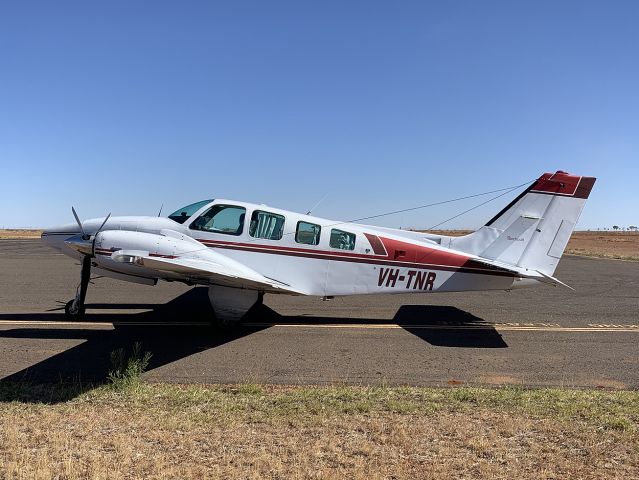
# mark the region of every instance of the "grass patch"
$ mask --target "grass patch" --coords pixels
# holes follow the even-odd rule
[[[99,403],[112,401],[117,395],[118,401],[149,409],[166,408],[187,411],[198,410],[201,422],[263,421],[320,416],[325,418],[356,414],[374,415],[378,414],[431,415],[443,412],[451,412],[468,414],[477,411],[524,415],[542,419],[565,421],[577,421],[597,428],[636,431],[639,426],[639,391],[595,391],[552,388],[532,389],[516,387],[490,388],[474,388],[470,387],[439,389],[435,388],[333,386],[325,387],[300,386],[296,387],[245,385],[183,385],[138,383],[136,389],[115,390],[109,386],[99,388],[84,395],[85,400]]]
[[[237,385],[192,385],[148,384],[139,379],[146,359],[140,346],[129,355],[117,353],[114,381],[83,393],[71,384],[78,396],[58,403],[30,403],[27,386],[0,384],[0,478],[102,478],[127,477],[180,478],[226,477],[231,478],[391,478],[572,478],[635,477],[639,475],[639,392],[516,388],[437,388],[328,386],[265,386],[249,383]]]
[[[469,414],[478,411],[502,414],[513,414],[565,422],[579,422],[600,429],[635,432],[639,430],[639,391],[576,390],[557,388],[529,388],[510,386],[496,388],[476,387],[432,388],[375,386],[371,387],[338,385],[330,386],[290,386],[260,385],[252,383],[232,385],[192,385],[147,383],[142,380],[142,374],[147,367],[151,356],[150,352],[143,352],[141,344],[135,343],[129,355],[124,349],[112,352],[113,367],[108,376],[108,383],[99,385],[84,384],[78,380],[43,384],[27,382],[0,382],[0,402],[7,404],[39,403],[44,404],[66,404],[125,405],[131,409],[145,409],[150,412],[155,411],[194,412],[193,421],[218,423],[253,422],[307,418],[313,416],[328,418],[360,414],[368,415],[389,414],[430,416],[444,412]]]
[[[150,352],[142,352],[142,344],[136,341],[129,356],[124,348],[120,348],[112,352],[110,356],[112,367],[108,374],[107,378],[111,388],[118,390],[131,388],[139,386],[141,380],[141,376],[147,368],[152,355]]]

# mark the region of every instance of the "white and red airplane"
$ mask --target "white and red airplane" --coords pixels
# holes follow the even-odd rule
[[[166,218],[141,216],[110,217],[81,221],[73,209],[77,223],[46,230],[41,237],[47,244],[82,262],[81,279],[75,298],[67,303],[65,311],[69,317],[80,318],[86,309],[84,303],[92,267],[101,275],[154,286],[158,280],[183,282],[190,285],[206,285],[217,322],[228,325],[239,322],[253,305],[261,301],[264,293],[323,296],[388,293],[425,293],[478,290],[505,290],[542,283],[562,284],[553,274],[595,181],[593,177],[576,176],[559,171],[544,174],[480,229],[468,235],[454,237],[334,221],[260,205],[221,199],[201,201],[180,209]]]

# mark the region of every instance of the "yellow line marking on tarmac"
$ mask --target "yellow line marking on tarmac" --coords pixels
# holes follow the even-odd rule
[[[49,321],[27,320],[0,320],[0,325],[62,325],[85,326],[112,326],[112,323],[108,322],[83,322],[61,321]]]
[[[549,332],[584,333],[609,332],[639,333],[639,325],[629,324],[590,324],[580,327],[563,327],[558,324],[528,324],[506,323],[488,323],[475,325],[447,324],[434,325],[430,324],[394,324],[390,323],[370,324],[350,323],[336,324],[285,323],[251,322],[242,324],[246,327],[266,327],[320,329],[354,329],[377,330],[411,329],[420,330],[487,330],[510,331]],[[142,326],[210,326],[210,322],[174,322],[160,321],[138,322],[94,322],[15,320],[0,320],[0,325],[43,326],[103,327]]]
[[[598,328],[627,328],[638,329],[639,331],[639,325],[629,324],[588,324],[589,327]]]
[[[59,321],[18,320],[0,320],[0,325],[32,325],[39,326],[43,325],[48,326],[80,326],[84,327],[91,326],[111,327],[118,326],[202,326],[211,325],[211,322],[163,322],[159,321],[151,322],[101,322]]]
[[[355,329],[407,329],[436,330],[485,330],[510,331],[565,332],[632,332],[639,333],[639,328],[632,325],[621,327],[562,327],[558,325],[518,325],[496,324],[466,325],[417,325],[395,324],[300,324],[278,323],[274,324],[262,323],[245,323],[245,327],[259,327],[302,328]]]

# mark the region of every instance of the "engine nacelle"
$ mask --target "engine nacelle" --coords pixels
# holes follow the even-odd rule
[[[176,232],[166,232],[162,235],[150,233],[122,230],[109,230],[98,233],[95,239],[94,255],[96,264],[106,269],[132,275],[154,278],[179,279],[181,276],[166,272],[160,272],[135,265],[136,258],[143,257],[179,258],[186,255],[196,256],[197,250],[206,249],[206,247],[190,237]]]
[[[191,237],[174,231],[164,230],[159,234],[129,231],[110,230],[101,232],[96,237],[94,252],[96,263],[105,268],[116,271],[153,278],[162,278],[191,281],[188,275],[162,270],[146,268],[144,264],[144,257],[155,257],[169,259],[200,260],[206,262],[207,267],[223,274],[231,272],[231,276],[236,276],[250,280],[260,281],[264,279],[243,264],[211,249]]]
[[[117,251],[131,251],[144,252],[144,255],[167,257],[177,257],[191,252],[199,247],[204,247],[200,243],[188,236],[173,231],[174,235],[161,235],[150,233],[121,230],[109,230],[98,233],[95,242],[95,257],[109,255]]]
[[[111,230],[98,233],[96,238],[94,251],[96,263],[106,269],[128,275],[134,275],[138,277],[171,279],[190,282],[194,280],[188,273],[153,269],[144,266],[150,257],[169,259],[204,260],[209,268],[223,272],[234,272],[230,277],[236,275],[249,281],[255,276],[255,281],[262,281],[255,272],[238,262],[212,250],[191,237],[172,231],[163,231],[161,235],[141,232]],[[256,289],[234,288],[217,283],[209,286],[209,298],[215,312],[217,321],[226,326],[235,325],[261,297]],[[206,277],[195,278],[196,283],[206,283]]]

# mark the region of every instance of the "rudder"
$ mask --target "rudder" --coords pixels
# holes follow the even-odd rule
[[[517,197],[485,225],[472,234],[451,239],[451,248],[492,260],[538,271],[548,275],[553,275],[596,179],[592,177],[575,176],[558,170],[555,174],[545,173]]]

